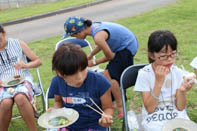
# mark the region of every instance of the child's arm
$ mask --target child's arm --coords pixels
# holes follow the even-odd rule
[[[94,40],[99,49],[103,51],[104,55],[104,57],[102,57],[98,59],[97,59],[96,63],[98,64],[103,63],[109,61],[113,59],[115,55],[112,51],[108,45],[106,41],[108,38],[108,33],[105,31],[99,31],[99,33],[98,31],[94,37]]]
[[[99,120],[99,124],[104,127],[109,127],[111,125],[113,121],[112,122],[113,118],[113,111],[112,106],[111,93],[111,89],[112,88],[108,89],[108,91],[102,96],[101,97],[102,108],[104,112],[104,116],[103,114],[102,116]]]
[[[147,111],[147,112],[152,113],[154,112],[156,107],[157,107],[158,103],[161,90],[163,83],[165,79],[165,77],[169,72],[169,68],[168,68],[164,66],[157,66],[155,69],[155,79],[154,90],[153,88],[152,92],[142,92],[142,97],[144,105]]]
[[[179,111],[181,111],[185,108],[186,104],[186,91],[182,91],[179,89],[177,89],[176,94],[176,106]],[[181,86],[183,86],[182,84]]]
[[[55,102],[54,103],[54,107],[51,107],[47,109],[47,112],[49,112],[53,110],[54,109],[63,107],[61,96],[57,95],[54,95]]]
[[[63,107],[62,98],[60,95],[55,95],[54,99],[55,97],[54,108],[59,108]]]
[[[190,90],[192,87],[194,83],[195,82],[191,80],[194,79],[196,79],[194,78],[196,77],[194,73],[193,76],[188,76],[184,77],[184,81],[181,85],[181,87],[177,89],[176,94],[176,105],[177,109],[181,111],[185,108],[186,104],[186,92]]]
[[[42,63],[38,56],[33,52],[31,48],[29,48],[29,47],[25,42],[21,41],[20,40],[20,44],[24,54],[31,60],[31,62],[25,63],[22,61],[20,61],[14,66],[20,69],[21,68],[26,68],[24,69],[29,68],[34,68],[40,66]]]
[[[96,44],[96,46],[92,52],[90,52],[90,54],[88,56],[88,60],[91,60],[93,56],[97,54],[97,53],[101,51],[101,50]]]

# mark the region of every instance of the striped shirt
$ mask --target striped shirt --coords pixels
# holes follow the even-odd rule
[[[31,75],[31,74],[28,69],[22,69],[18,71],[15,69],[14,64],[15,64],[20,60],[24,61],[26,64],[27,62],[26,56],[23,53],[22,49],[20,45],[20,41],[16,39],[8,38],[8,43],[4,49],[0,51],[0,80],[5,79],[3,78],[8,78],[18,74],[31,82],[33,79]]]

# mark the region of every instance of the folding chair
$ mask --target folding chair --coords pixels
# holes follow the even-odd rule
[[[37,70],[36,71],[36,78],[35,76],[34,79],[34,83],[33,88],[35,95],[35,96],[37,99],[40,95],[41,97],[42,106],[41,109],[37,110],[37,114],[38,112],[39,114],[44,112],[46,111],[45,108],[45,101],[46,103],[45,97],[45,93],[43,88],[41,79],[39,71],[39,67],[36,68],[31,70]],[[21,118],[21,116],[19,115],[12,117],[12,120],[14,120],[18,118]],[[35,115],[36,119],[38,116]],[[29,61],[30,61],[28,58],[26,59]],[[37,101],[36,104],[38,104]],[[34,73],[35,71],[33,72]]]
[[[138,73],[139,69],[143,68],[143,67],[148,64],[136,64],[138,65],[133,65],[128,67],[122,72],[120,80],[120,87],[122,98],[123,110],[124,114],[123,127],[123,131],[125,127],[125,131],[129,131],[128,122],[127,115],[126,102],[125,97],[126,93],[125,95],[125,90],[130,87],[135,85],[136,80]]]
[[[64,39],[60,41],[56,44],[55,50],[57,50],[57,48],[61,46],[61,45],[65,43],[70,43],[68,42],[79,45],[82,47],[80,48],[89,47],[90,52],[93,50],[91,45],[88,41],[84,39],[71,38],[67,38],[65,39]],[[99,65],[95,65],[97,66],[89,67],[88,68],[88,69],[96,72],[100,72],[100,73],[104,71],[104,70],[99,67]],[[93,61],[97,60],[96,59],[95,55],[94,57],[93,55]]]
[[[37,79],[38,77],[38,82],[36,83],[34,83],[34,92],[36,97],[41,96],[42,102],[42,109],[38,110],[38,113],[42,113],[46,111],[45,108],[45,103],[46,105],[45,101],[46,103],[45,97],[45,93],[43,88],[41,79],[39,71],[39,70],[38,66],[36,69]]]

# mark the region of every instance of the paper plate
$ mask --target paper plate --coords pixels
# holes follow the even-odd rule
[[[194,122],[190,120],[179,118],[175,118],[177,119],[170,120],[165,124],[164,125],[162,129],[162,131],[176,131],[176,129],[180,129],[177,131],[197,131],[197,124]]]
[[[50,128],[52,129],[57,128],[61,128],[66,127],[72,124],[76,121],[78,120],[79,116],[78,112],[75,110],[71,108],[58,108],[60,109],[55,109],[49,112],[46,112],[39,117],[38,119],[38,123],[41,127],[46,128]],[[63,117],[67,118],[69,122],[63,125],[60,125],[54,126],[50,124],[50,121],[58,117]]]
[[[7,87],[15,86],[23,82],[24,80],[24,78],[22,77],[17,78],[12,77],[3,79],[2,78],[2,82],[4,83],[0,84],[0,86]]]

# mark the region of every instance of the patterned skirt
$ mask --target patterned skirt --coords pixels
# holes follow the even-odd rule
[[[34,93],[32,87],[32,85],[29,81],[25,80],[24,82],[15,86],[11,87],[0,87],[0,104],[1,102],[1,101],[7,98],[14,98],[15,96],[16,95],[20,93],[22,93],[26,95],[31,104],[34,104],[34,100],[33,97]]]

